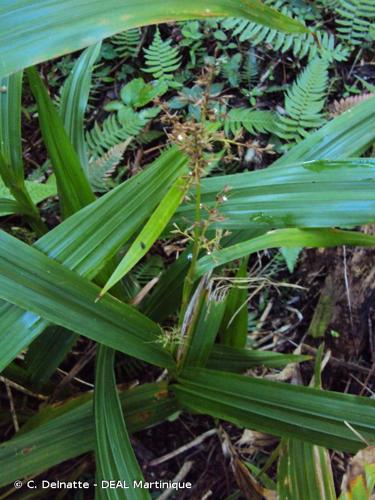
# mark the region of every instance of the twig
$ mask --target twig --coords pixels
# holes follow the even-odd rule
[[[71,380],[76,378],[76,376],[91,359],[95,356],[96,348],[96,344],[91,346],[91,347],[81,360],[79,360],[76,364],[65,376],[61,381],[56,388],[54,392],[55,394],[68,384]]]
[[[48,396],[43,395],[34,393],[26,388],[10,380],[5,378],[2,376],[0,376],[0,381],[4,383],[5,385],[7,384],[11,387],[31,397],[33,397],[44,401],[48,399]]]
[[[174,478],[171,483],[177,483],[183,480],[187,475],[191,469],[193,462],[191,461],[186,461],[183,466],[178,473]],[[164,500],[168,499],[171,495],[175,493],[177,491],[172,487],[170,487],[165,490],[158,498],[158,500]]]
[[[331,356],[329,362],[335,365],[342,366],[349,369],[350,370],[354,370],[362,373],[369,374],[371,370],[365,367],[363,367],[354,363],[345,361]],[[317,351],[318,350],[306,344],[301,344],[304,350],[313,354],[316,354]]]
[[[362,388],[359,394],[359,396],[362,396],[365,390],[366,391],[374,398],[375,396],[375,392],[373,392],[367,385],[368,381],[371,377],[373,373],[372,373],[374,369],[374,365],[366,378],[365,382],[363,382],[356,377],[356,376],[351,373],[348,375],[357,382]]]
[[[18,432],[19,430],[19,425],[15,409],[14,401],[13,398],[9,383],[8,382],[4,382],[5,386],[6,386],[6,390],[9,401],[10,406],[10,410],[12,418],[15,431]]]
[[[352,330],[353,330],[353,319],[352,310],[351,298],[349,282],[347,270],[347,260],[346,251],[346,247],[344,244],[343,249],[344,270],[344,276],[345,286],[348,304],[349,310],[350,321]]]
[[[132,299],[131,304],[135,306],[139,305],[145,297],[158,282],[159,281],[159,277],[155,277],[149,281],[139,292],[136,296]]]
[[[188,444],[184,445],[169,453],[151,461],[149,464],[151,466],[155,466],[165,462],[186,451],[202,443],[206,439],[211,436],[218,433],[216,429],[211,429],[200,435]]]

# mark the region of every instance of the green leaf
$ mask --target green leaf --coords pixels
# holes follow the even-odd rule
[[[97,473],[101,478],[117,481],[123,481],[132,486],[134,481],[145,481],[133,450],[123,416],[120,399],[117,391],[114,370],[115,351],[106,347],[100,346],[97,354],[96,365],[94,400],[95,432],[96,438],[96,453]],[[151,498],[146,490],[131,487],[126,493],[122,488],[116,489],[103,489],[101,493],[105,499],[146,499]]]
[[[321,498],[325,500],[336,500],[335,490],[332,469],[328,450],[324,447],[318,446],[296,439],[285,439],[281,441],[277,480],[277,487],[280,500],[288,500],[291,498],[298,500],[314,500],[317,498]],[[321,381],[323,345],[321,345],[318,350],[315,362],[315,371],[314,376],[310,383],[310,386],[321,389]]]
[[[0,94],[0,174],[5,186],[8,188],[12,196],[17,200],[19,207],[17,213],[26,214],[26,219],[34,230],[39,234],[43,234],[47,228],[41,220],[38,210],[25,185],[24,176],[24,169],[22,153],[21,132],[21,107],[22,93],[23,71],[6,78],[0,79],[0,86],[6,90]],[[6,210],[2,209],[3,215]]]
[[[275,116],[273,112],[269,111],[256,110],[245,108],[232,108],[229,112],[225,119],[224,128],[226,133],[230,132],[234,135],[238,134],[243,127],[251,134],[271,132],[275,131]]]
[[[87,173],[88,169],[88,157],[84,134],[84,115],[86,111],[89,95],[94,64],[98,57],[102,43],[98,43],[84,51],[77,60],[70,75],[64,84],[61,96],[60,113],[63,120],[65,129],[79,157],[80,163]]]
[[[210,291],[208,277],[204,277],[193,296],[185,317],[183,326],[187,322],[186,328],[187,330],[182,339],[181,352],[181,360],[179,364],[179,369],[186,367],[204,367],[208,360],[216,338],[224,312],[225,304],[223,297]],[[194,309],[190,312],[191,306]]]
[[[25,185],[28,192],[33,203],[37,204],[43,201],[49,197],[56,196],[57,192],[57,188],[56,183],[53,177],[51,177],[46,183],[42,183],[34,181],[25,181]],[[9,198],[13,197],[10,191],[0,179],[0,197]]]
[[[146,6],[142,0],[128,0],[121,2],[117,0],[108,0],[104,3],[97,0],[88,2],[84,0],[20,0],[16,2],[7,0],[0,6],[0,44],[2,51],[0,63],[1,75],[5,76],[21,69],[38,63],[91,45],[105,38],[128,29],[149,24],[156,24],[173,20],[180,21],[190,19],[233,16],[244,17],[279,30],[300,33],[308,31],[303,25],[268,7],[258,0],[206,0],[203,6],[201,0],[192,0],[187,4],[182,5],[180,0],[155,0]]]
[[[294,273],[293,272],[297,264],[299,256],[300,256],[302,249],[301,247],[297,247],[293,248],[280,248],[280,252],[285,261],[287,265],[287,267],[290,273]]]
[[[364,446],[360,438],[346,426],[346,421],[367,440],[375,439],[375,403],[368,398],[293,385],[218,371],[194,368],[184,371],[178,379],[178,383],[171,387],[181,405],[191,410],[229,421],[239,426],[284,437],[290,437],[340,450],[352,452]]]
[[[159,339],[162,330],[153,322],[132,307],[117,300],[110,296],[106,297],[99,303],[94,303],[99,291],[98,287],[40,252],[4,232],[0,232],[0,272],[2,276],[0,283],[0,297],[47,320],[120,351],[162,367],[173,366],[173,359],[161,346]]]
[[[111,288],[117,283],[134,267],[149,250],[163,231],[183,199],[190,183],[190,178],[185,175],[176,180],[151,216],[147,223],[135,240],[105,285],[100,293],[100,298]]]
[[[103,268],[149,216],[165,194],[166,185],[173,183],[186,167],[188,161],[186,157],[180,154],[175,147],[163,153],[147,170],[135,176],[68,219],[41,238],[34,245],[37,249],[63,264],[68,268],[89,279],[94,279]],[[48,326],[48,321],[35,314],[23,310],[11,304],[0,301],[0,316],[1,320],[0,339],[0,371],[6,366]]]
[[[318,499],[331,500],[336,500],[335,491],[330,461],[328,451],[324,448],[319,446],[315,446],[297,439],[287,439],[281,446],[281,454],[278,471],[278,498],[281,500],[314,500]]]
[[[331,229],[282,229],[269,232],[263,235],[214,252],[210,255],[205,256],[198,260],[196,272],[196,278],[219,266],[223,265],[234,260],[259,251],[271,248],[286,247],[294,247],[299,246],[315,248],[326,247],[332,247],[342,245],[371,246],[375,246],[375,236],[357,232]]]
[[[247,284],[243,283],[241,287],[234,283],[226,298],[226,304],[224,316],[220,328],[220,338],[222,343],[229,346],[240,348],[245,347],[247,341],[248,327],[248,303],[247,305],[248,291]],[[245,257],[242,261],[235,277],[236,279],[247,278],[247,272],[248,258]]]
[[[22,186],[24,179],[24,172],[22,155],[21,132],[21,108],[22,90],[23,72],[21,71],[9,77],[0,79],[0,85],[5,91],[0,93],[0,148],[6,164],[10,170],[6,172],[1,171],[1,175],[5,177],[4,181],[7,183]]]
[[[219,370],[231,372],[243,372],[251,368],[262,366],[272,368],[280,368],[292,363],[297,363],[310,360],[311,356],[288,354],[283,354],[275,352],[263,351],[251,349],[240,349],[220,344],[214,344],[207,363],[207,367],[215,370]]]
[[[17,201],[10,199],[4,198],[0,198],[0,216],[3,216],[15,214],[23,214],[24,209]]]
[[[146,83],[142,78],[134,79],[122,88],[120,94],[123,101],[126,105],[131,106],[135,108],[145,106],[153,100],[158,96],[164,94],[168,90],[168,86],[162,82],[158,82],[155,86],[151,83]]]
[[[40,77],[35,68],[28,68],[27,73],[31,89],[37,102],[39,118],[42,133],[52,164],[56,177],[62,214],[65,219],[83,207],[96,199],[92,191],[90,185],[83,171],[77,154],[69,139],[64,127],[62,120],[54,106],[46,90]]]
[[[19,434],[0,445],[0,487],[9,484],[15,480],[28,476],[33,476],[55,465],[95,449],[95,431],[93,411],[93,393],[87,393],[78,398],[44,408],[40,413],[28,420],[27,427],[22,428]],[[123,391],[120,395],[121,406],[124,410],[126,424],[129,432],[135,432],[163,421],[178,410],[175,399],[168,395],[166,383],[143,384],[134,389]]]
[[[285,95],[285,114],[279,113],[276,122],[275,133],[283,139],[298,142],[304,137],[308,136],[312,128],[320,127],[326,120],[322,111],[323,110],[327,93],[328,77],[328,62],[326,58],[315,57],[297,77],[292,86]]]
[[[372,125],[375,118],[375,96],[357,105],[329,122],[324,126],[306,138],[297,145],[292,148],[278,160],[271,165],[274,166],[282,166],[289,169],[289,165],[301,161],[306,161],[326,159],[336,160],[360,155],[373,144],[375,137],[375,130]]]
[[[372,184],[375,180],[375,159],[351,159],[336,161],[318,161],[302,163],[231,175],[202,179],[202,202],[209,209],[217,206],[217,194],[225,191],[227,200],[218,206],[218,215],[223,219],[213,223],[209,227],[233,230],[260,228],[266,231],[272,229],[290,227],[312,227],[355,226],[375,221],[375,191]],[[178,210],[173,220],[182,227],[190,225],[194,220],[194,203],[188,203]]]

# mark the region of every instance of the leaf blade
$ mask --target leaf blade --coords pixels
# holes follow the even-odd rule
[[[50,98],[36,69],[32,67],[27,69],[27,73],[31,89],[35,98],[37,103],[39,120],[42,133],[53,167],[57,183],[62,214],[65,219],[83,207],[93,202],[95,198],[87,178],[84,173],[77,154],[69,139],[68,135],[64,128],[63,122]]]
[[[140,233],[132,244],[128,251],[116,268],[101,291],[99,296],[101,297],[111,288],[117,283],[134,267],[149,250],[163,231],[183,199],[190,182],[189,178],[182,176],[177,179],[161,201]]]
[[[197,18],[234,16],[245,17],[278,29],[300,33],[308,31],[302,24],[266,6],[258,0],[243,0],[239,2],[231,0],[207,0],[203,8],[200,0],[193,0],[187,5],[182,6],[179,0],[157,0],[146,8],[141,0],[128,0],[124,2],[109,0],[104,4],[97,0],[88,2],[84,0],[18,0],[17,2],[7,1],[0,6],[0,44],[3,48],[0,64],[1,73],[5,76],[18,70],[38,63],[91,45],[105,38],[128,29],[149,24],[155,24],[172,20],[184,20]],[[47,38],[49,43],[45,44]]]
[[[100,478],[108,478],[115,481],[124,481],[131,486],[126,493],[122,488],[102,490],[104,497],[111,500],[122,499],[150,499],[149,493],[141,488],[137,489],[132,487],[134,481],[144,481],[141,470],[134,453],[123,416],[120,400],[117,391],[114,370],[114,364],[115,352],[102,345],[99,349],[96,361],[96,368],[94,398],[95,432],[96,440],[96,455],[97,473]]]
[[[157,325],[133,308],[109,296],[99,303],[94,303],[98,292],[98,287],[39,252],[6,233],[0,232],[0,270],[2,277],[0,284],[0,297],[47,320],[113,348],[157,365],[173,367],[173,359],[161,346],[158,340],[161,330]]]
[[[323,247],[332,247],[346,244],[350,245],[367,246],[375,246],[375,237],[367,234],[350,231],[327,229],[279,229],[281,230],[270,231],[263,235],[214,252],[210,255],[205,256],[198,260],[196,272],[196,278],[206,273],[216,267],[258,251],[271,248],[288,247],[294,247],[299,246],[316,248]]]
[[[356,434],[349,432],[344,419],[363,435],[371,439],[375,439],[375,404],[367,398],[315,389],[223,372],[195,368],[191,370],[185,370],[178,379],[178,383],[171,387],[181,405],[191,410],[209,414],[215,417],[231,421],[237,425],[284,437],[299,438],[311,443],[348,451],[355,451],[365,445]]]
[[[173,182],[187,165],[187,158],[173,148],[163,153],[150,167],[68,219],[37,241],[35,247],[52,258],[63,263],[68,268],[89,279],[93,279],[103,267],[128,240],[147,217],[163,196],[165,183]],[[0,314],[2,327],[0,331],[0,371],[4,368],[48,326],[48,322],[37,315],[19,308],[11,304],[0,300]]]

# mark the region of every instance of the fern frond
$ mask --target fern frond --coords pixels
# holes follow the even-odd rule
[[[173,79],[173,72],[179,68],[181,63],[181,57],[177,48],[172,46],[172,40],[167,40],[163,41],[161,37],[159,29],[157,29],[152,43],[148,49],[144,49],[146,67],[142,70],[152,74],[155,79]]]
[[[106,181],[113,173],[119,164],[128,145],[131,139],[131,138],[111,148],[101,157],[89,162],[88,176],[91,186],[95,192],[103,192],[107,191]]]
[[[129,137],[138,135],[145,126],[148,120],[141,115],[130,110],[128,114],[128,120],[120,122],[117,115],[113,114],[106,118],[102,124],[100,125],[96,122],[91,130],[86,133],[86,141],[91,155],[94,159],[99,158],[112,148],[126,141]]]
[[[316,31],[316,36],[319,41],[319,46],[312,34],[288,34],[239,18],[229,18],[222,22],[222,28],[232,31],[232,36],[239,36],[239,42],[250,41],[254,47],[263,44],[267,45],[274,51],[280,51],[283,53],[291,51],[295,57],[301,59],[307,56],[310,60],[319,55],[323,56],[331,61],[343,61],[347,59],[349,54],[349,50],[341,44],[337,43],[334,36],[326,32]],[[300,22],[304,22],[303,16],[296,16],[289,3],[284,0],[270,1],[266,2],[267,3],[281,12],[285,15],[299,20]]]
[[[234,135],[238,135],[242,129],[246,129],[250,134],[254,135],[258,133],[272,132],[275,128],[274,112],[268,111],[254,110],[245,108],[236,108],[229,111],[224,123],[224,130],[227,135],[231,133]]]
[[[141,30],[138,28],[134,28],[122,32],[112,37],[111,41],[115,46],[115,50],[118,56],[122,58],[134,57],[137,55],[141,41]]]
[[[330,106],[329,110],[331,118],[338,116],[361,102],[362,102],[375,96],[375,93],[363,93],[363,94],[352,96],[345,98],[340,99],[339,101],[335,100]]]
[[[244,68],[241,74],[243,82],[249,85],[254,85],[258,80],[259,73],[257,56],[255,50],[251,47],[245,57]]]
[[[370,32],[372,24],[375,19],[375,4],[374,0],[339,0],[337,8],[335,10],[337,15],[336,20],[338,26],[337,30],[340,38],[353,45],[358,45],[370,39]]]
[[[332,10],[336,8],[339,2],[339,0],[318,0],[316,4],[318,8],[329,9],[327,10]]]
[[[225,55],[221,63],[221,71],[224,78],[229,82],[232,87],[238,87],[241,82],[241,74],[240,69],[242,61],[242,57],[241,53],[237,53],[230,57]]]
[[[328,80],[328,64],[325,59],[315,58],[308,65],[302,73],[297,78],[290,90],[287,91],[285,98],[285,114],[278,114],[276,133],[279,137],[287,140],[297,142],[308,134],[310,130],[319,127],[324,123],[325,119],[322,112],[325,102]]]

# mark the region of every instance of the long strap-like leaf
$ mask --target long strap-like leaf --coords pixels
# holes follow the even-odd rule
[[[128,251],[103,288],[100,294],[102,296],[125,276],[149,250],[163,231],[183,199],[190,182],[189,177],[183,176],[176,180],[150,218],[140,233],[132,244]]]
[[[166,186],[173,182],[186,167],[188,160],[174,148],[167,151],[146,170],[132,178],[64,222],[36,242],[35,247],[56,260],[63,262],[65,266],[90,279],[94,278],[102,268],[115,254],[152,212],[165,193]],[[48,325],[48,321],[33,313],[25,311],[9,303],[0,302],[1,327],[0,332],[0,371],[16,357],[19,352],[30,344]]]
[[[4,232],[0,232],[0,297],[26,310],[38,314],[42,318],[118,350],[157,365],[165,367],[173,367],[173,361],[170,355],[162,348],[159,337],[161,333],[159,326],[140,313],[136,309],[117,300],[110,296],[105,297],[100,303],[94,303],[99,291],[98,287],[40,252]]]
[[[1,444],[0,449],[0,487],[9,484],[16,479],[37,474],[57,464],[95,449],[95,434],[93,410],[93,393],[87,393],[79,398],[69,400],[63,404],[47,406],[37,414],[29,419],[25,427],[12,439]],[[178,410],[175,398],[168,394],[166,383],[154,383],[141,385],[134,389],[123,391],[120,395],[121,406],[124,410],[126,424],[130,433],[135,432],[163,421]]]
[[[77,60],[70,75],[64,84],[61,97],[60,107],[60,111],[64,124],[65,129],[78,155],[81,164],[87,174],[88,166],[87,148],[84,135],[84,116],[88,101],[94,64],[100,52],[101,42],[86,49]]]
[[[332,247],[342,245],[371,246],[375,246],[375,237],[373,236],[358,232],[329,229],[281,229],[279,230],[271,231],[261,236],[254,238],[215,252],[210,255],[204,256],[198,261],[197,268],[196,277],[201,276],[211,270],[234,260],[259,251],[271,248],[288,247],[309,247],[313,248],[326,247]]]
[[[225,191],[227,199],[218,206],[218,220],[212,223],[210,227],[228,230],[260,229],[264,231],[288,227],[341,227],[354,226],[375,221],[375,159],[355,159],[305,162],[250,172],[224,176],[217,176],[202,180],[202,203],[209,209],[217,206],[216,194]],[[194,222],[194,203],[188,203],[177,211],[174,221],[181,227],[185,227]]]
[[[172,387],[181,405],[193,410],[232,422],[239,426],[284,437],[290,437],[336,449],[353,452],[365,445],[358,435],[370,440],[375,439],[375,403],[367,398],[293,385],[218,371],[194,368],[184,371],[179,378],[179,383]],[[351,432],[346,422],[359,433]]]
[[[135,27],[175,20],[182,20],[213,17],[244,17],[279,30],[300,33],[306,32],[307,28],[297,21],[285,16],[263,4],[260,0],[207,0],[203,3],[199,0],[192,0],[188,3],[181,3],[181,0],[155,0],[151,2],[143,0],[108,0],[104,2],[100,0],[19,0],[3,0],[0,6],[0,45],[2,49],[0,57],[0,76],[5,76],[16,71],[38,63],[91,45],[118,32]]]
[[[146,489],[140,488],[134,488],[134,482],[144,482],[143,475],[136,458],[129,437],[123,415],[120,401],[116,386],[114,371],[114,363],[115,351],[101,345],[97,354],[96,365],[94,400],[95,432],[96,438],[96,460],[98,477],[115,481],[125,481],[129,488],[126,490],[121,488],[115,489],[103,489],[102,494],[104,498],[111,500],[134,500],[151,498]]]
[[[51,160],[56,177],[62,214],[65,219],[96,199],[92,191],[89,183],[80,163],[78,155],[70,141],[62,120],[50,98],[36,69],[32,67],[27,69],[27,73],[29,80],[31,89],[37,102],[39,119],[43,137],[45,143]]]
[[[35,204],[34,204],[26,187],[24,179],[24,167],[22,155],[21,130],[21,104],[22,94],[23,72],[21,71],[10,76],[0,80],[0,85],[5,91],[0,94],[0,175],[2,179],[14,198],[17,200],[19,207],[14,213],[20,213],[26,215],[26,219],[37,233],[41,236],[47,229],[40,217],[39,212]]]

